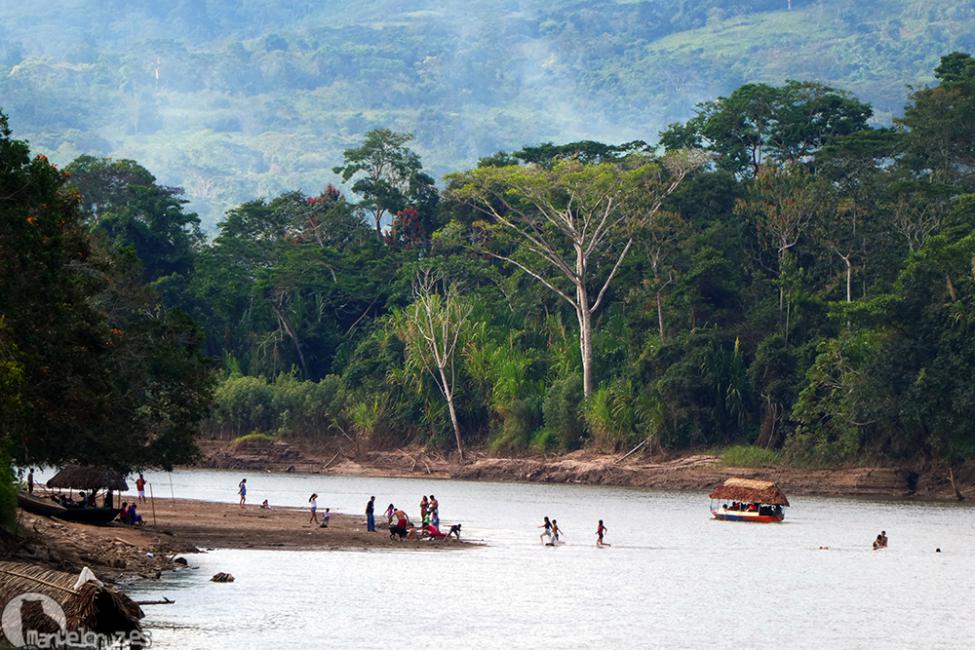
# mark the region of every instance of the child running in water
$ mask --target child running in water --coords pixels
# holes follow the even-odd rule
[[[604,535],[608,528],[604,526],[603,520],[599,520],[596,533],[597,535],[597,546],[600,547],[604,546],[609,546],[608,544],[604,544]]]
[[[540,536],[540,542],[545,544],[545,538],[548,537],[551,542],[551,531],[552,525],[550,521],[548,516],[545,516],[543,524],[538,527],[544,529]]]
[[[560,542],[560,536],[562,532],[557,523],[557,520],[553,519],[551,521],[551,527],[552,541],[546,545],[557,546]]]

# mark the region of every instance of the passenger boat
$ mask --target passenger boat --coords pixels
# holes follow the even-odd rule
[[[18,503],[22,509],[35,514],[88,524],[103,525],[112,522],[118,515],[120,509],[99,507],[67,507],[49,498],[44,498],[19,491],[18,496]]]
[[[712,501],[710,509],[713,517],[718,520],[751,522],[756,523],[781,523],[784,519],[783,507],[789,507],[789,502],[785,495],[773,482],[758,480],[735,478],[730,478],[711,492],[709,496]],[[717,506],[714,500],[720,500],[725,502]]]

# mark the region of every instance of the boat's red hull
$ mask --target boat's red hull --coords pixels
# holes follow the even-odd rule
[[[711,510],[712,515],[715,519],[727,521],[742,521],[756,523],[781,523],[784,519],[784,515],[763,515],[756,512],[738,511],[729,511],[723,510]]]

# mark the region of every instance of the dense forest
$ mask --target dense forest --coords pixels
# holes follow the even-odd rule
[[[457,451],[468,445],[505,453],[628,449],[644,440],[654,452],[740,444],[781,462],[817,466],[881,459],[935,460],[949,466],[975,454],[975,338],[975,58],[955,52],[940,59],[933,85],[916,89],[891,128],[871,126],[872,106],[849,94],[818,83],[750,84],[697,107],[694,117],[665,128],[657,145],[587,141],[533,146],[484,158],[472,169],[447,175],[440,190],[405,133],[374,129],[333,164],[354,195],[329,185],[313,196],[295,191],[243,203],[226,213],[213,240],[205,239],[179,188],[164,186],[138,162],[81,155],[62,170],[15,138],[0,118],[0,423],[16,464],[95,460],[125,468],[182,463],[194,457],[194,434],[234,437],[257,433],[363,450],[418,444]]]
[[[212,232],[226,210],[249,199],[274,197],[289,189],[315,193],[326,180],[320,175],[367,132],[380,127],[415,134],[413,145],[436,177],[474,164],[483,155],[546,141],[650,139],[670,122],[687,119],[697,103],[727,94],[748,81],[779,85],[790,79],[815,80],[852,92],[875,107],[874,123],[886,125],[905,103],[907,88],[933,82],[931,73],[944,51],[975,51],[975,3],[971,0],[615,0],[379,0],[372,2],[285,0],[107,0],[95,3],[72,0],[50,0],[42,3],[0,2],[0,98],[16,134],[61,166],[82,154],[138,160],[166,185],[182,186],[206,232]]]

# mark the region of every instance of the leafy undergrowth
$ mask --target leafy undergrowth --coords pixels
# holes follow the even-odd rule
[[[724,465],[746,467],[767,467],[782,464],[782,457],[780,452],[753,445],[735,445],[718,451],[717,454]]]
[[[255,432],[254,432],[238,437],[232,442],[233,446],[239,446],[239,445],[254,441],[265,441],[272,442],[277,439],[275,436],[267,434]]]

